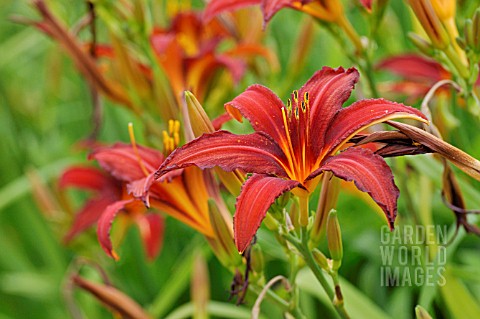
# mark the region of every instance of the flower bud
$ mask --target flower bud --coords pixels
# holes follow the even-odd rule
[[[317,210],[311,231],[310,238],[311,247],[317,246],[322,240],[325,234],[325,225],[329,211],[335,207],[338,197],[340,187],[339,183],[339,179],[333,176],[333,174],[329,172],[325,172],[323,178],[322,183],[322,187],[318,204]]]
[[[253,272],[259,274],[263,273],[264,265],[264,259],[262,251],[260,246],[258,244],[252,246],[250,254],[250,265]]]
[[[424,308],[419,305],[418,304],[415,308],[415,312],[416,316],[417,319],[432,319],[432,318]]]
[[[432,6],[431,2],[427,0],[409,0],[410,5],[415,14],[422,26],[432,42],[433,46],[437,48],[442,50],[447,48],[449,44],[449,36],[438,16]]]
[[[77,275],[72,278],[72,283],[93,295],[105,305],[116,313],[117,313],[126,318],[132,318],[147,319],[151,317],[142,309],[138,303],[122,292],[112,286],[109,285],[94,283]]]
[[[328,260],[326,256],[319,250],[316,248],[315,247],[312,251],[312,254],[315,261],[321,268],[327,271],[329,270]]]
[[[467,19],[465,20],[464,31],[464,39],[467,47],[469,48],[473,48],[475,44],[474,43],[473,23],[471,19]]]
[[[412,32],[408,32],[408,37],[412,43],[416,46],[419,51],[428,56],[433,56],[434,54],[434,49],[431,44],[431,43],[426,40],[420,36]]]
[[[185,121],[186,122],[185,127],[186,130],[185,135],[190,140],[196,137],[198,137],[205,133],[211,133],[215,131],[211,121],[200,103],[192,93],[188,91],[184,91],[185,99],[185,103],[186,109],[183,110]],[[223,184],[232,195],[239,195],[241,187],[245,179],[242,173],[238,171],[227,172],[217,167],[213,169]]]
[[[437,16],[443,21],[445,21],[454,17],[455,16],[456,8],[456,0],[431,0],[432,7],[433,7]]]
[[[263,221],[264,224],[270,231],[277,232],[279,228],[279,222],[269,213],[267,213]]]
[[[208,202],[210,220],[215,237],[213,238],[206,237],[214,253],[222,264],[227,267],[241,264],[242,260],[235,246],[233,236],[233,225],[228,225],[228,224],[221,213],[215,201],[210,199]]]
[[[343,247],[342,243],[341,232],[336,210],[332,209],[329,213],[327,221],[327,233],[328,247],[331,257],[333,261],[332,268],[335,272],[340,267],[343,255]]]
[[[472,21],[472,25],[470,26],[471,32],[470,30],[471,36],[471,42],[470,44],[467,40],[467,43],[470,47],[475,53],[480,54],[480,8],[478,8],[475,12]],[[467,28],[465,25],[465,32]]]

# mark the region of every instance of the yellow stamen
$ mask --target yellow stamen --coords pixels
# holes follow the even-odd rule
[[[168,123],[168,131],[166,130],[162,131],[164,150],[164,155],[168,155],[176,149],[180,143],[180,137],[179,133],[180,129],[180,122],[177,120],[169,120]]]
[[[295,103],[298,103],[298,90],[294,90],[293,92],[294,98]]]
[[[285,152],[289,165],[289,174],[292,179],[295,179],[296,176],[295,176],[293,168],[294,167],[292,158],[292,154],[294,154],[289,129],[288,120],[286,112],[287,112],[285,108],[282,107],[282,116],[284,124],[285,133],[287,138],[288,144],[289,152]],[[288,104],[287,102],[287,106],[288,108]]]
[[[303,100],[301,103],[301,108],[303,113],[307,112],[306,111],[306,104]]]
[[[305,103],[307,103],[308,105],[309,101],[309,92],[305,92],[304,95],[304,99]]]
[[[168,123],[168,134],[171,135],[173,134],[174,130],[174,120],[169,120]]]
[[[175,145],[178,146],[180,142],[180,138],[178,132],[174,132],[173,136],[173,140]]]
[[[130,123],[128,123],[128,128],[131,144],[137,158],[137,160],[142,171],[147,177],[149,174],[144,165],[143,162],[142,158],[141,158],[137,147],[133,129],[133,125],[130,121]]]

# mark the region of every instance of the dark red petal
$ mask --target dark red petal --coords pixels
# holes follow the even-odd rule
[[[250,243],[265,216],[268,209],[277,198],[284,193],[300,185],[297,181],[278,178],[260,174],[254,174],[243,185],[240,196],[237,198],[236,211],[234,218],[234,223],[235,243],[239,252],[243,252]]]
[[[350,148],[345,151],[335,156],[328,158],[322,166],[316,171],[310,175],[309,179],[314,177],[325,171],[331,171],[334,175],[347,181],[354,181],[357,188],[362,191],[368,193],[372,198],[383,210],[387,218],[390,228],[394,229],[394,223],[397,212],[397,200],[399,195],[399,191],[394,182],[394,178],[390,168],[386,163],[383,158],[372,153],[369,149],[361,148]]]
[[[108,255],[116,260],[120,259],[113,249],[112,243],[110,239],[110,230],[114,219],[118,212],[125,208],[126,205],[133,202],[135,200],[131,199],[129,200],[118,201],[110,205],[106,208],[98,222],[97,231],[97,236],[99,241],[102,248]]]
[[[397,118],[410,118],[422,121],[427,121],[426,117],[419,111],[411,107],[398,103],[382,99],[364,99],[356,102],[349,107],[347,107],[338,112],[330,123],[329,129],[326,133],[324,147],[324,154],[329,154],[336,151],[339,147],[351,137],[360,131],[374,124]]]
[[[164,219],[161,215],[157,214],[149,214],[143,215],[136,221],[139,228],[147,256],[149,260],[153,260],[157,256],[161,249],[163,245],[164,231],[165,224]]]
[[[278,96],[269,89],[259,84],[251,86],[233,100],[225,105],[226,110],[235,118],[240,121],[242,116],[248,119],[254,129],[258,132],[264,132],[274,139],[281,147],[287,144],[287,139],[281,110],[284,105]]]
[[[209,134],[205,134],[171,153],[171,154],[157,171],[156,178],[158,178],[170,171],[180,168],[184,168],[190,166],[197,166],[203,169],[218,166],[224,170],[231,171],[238,169],[242,170],[246,172],[272,174],[280,176],[287,176],[286,172],[283,166],[287,161],[279,146],[269,137],[265,134],[260,132],[246,135],[236,135],[226,131],[219,131]]]
[[[328,67],[324,67],[313,75],[299,91],[300,99],[304,99],[304,93],[308,91],[310,104],[310,136],[319,142],[312,145],[313,151],[313,156],[316,157],[320,154],[323,143],[323,138],[327,130],[330,130],[330,122],[337,112],[341,109],[343,104],[349,97],[359,77],[358,71],[353,68],[345,70],[342,68],[333,69]]]
[[[290,7],[291,4],[296,1],[288,0],[263,0],[262,3],[261,7],[263,12],[264,18],[265,23],[271,20],[272,17],[280,10],[285,7]]]
[[[220,65],[225,67],[230,73],[235,84],[238,84],[239,82],[242,78],[244,74],[246,69],[246,65],[245,62],[238,58],[233,57],[226,54],[221,54],[216,56],[217,63],[221,64]]]
[[[75,166],[67,169],[63,173],[59,180],[59,187],[63,188],[71,186],[83,189],[87,189],[91,190],[100,191],[105,188],[112,184],[112,180],[106,176],[103,172],[96,168],[88,167]]]
[[[360,0],[360,3],[370,12],[372,8],[372,0]]]
[[[224,124],[232,119],[231,115],[227,113],[223,113],[211,121],[213,126],[214,130],[220,130],[223,125]]]
[[[401,76],[405,79],[412,81],[423,82],[433,84],[443,79],[448,79],[452,77],[449,72],[443,68],[441,64],[432,59],[427,58],[414,54],[405,54],[391,57],[385,59],[378,64],[376,68],[387,70]]]
[[[68,242],[80,233],[84,231],[96,223],[102,215],[106,208],[116,200],[111,198],[105,197],[101,197],[99,198],[93,199],[87,202],[84,206],[76,215],[73,224],[68,232],[64,237],[64,241]]]
[[[205,9],[204,14],[204,18],[207,22],[217,15],[223,12],[228,11],[232,11],[248,6],[259,4],[262,0],[211,0]]]
[[[143,178],[146,176],[145,172],[141,169],[140,160],[149,174],[154,172],[160,165],[163,161],[163,155],[157,151],[149,148],[138,146],[138,157],[130,143],[129,144],[118,143],[112,146],[99,148],[94,151],[90,156],[98,161],[101,167],[118,179],[129,182]]]

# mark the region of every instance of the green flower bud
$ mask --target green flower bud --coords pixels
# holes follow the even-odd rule
[[[319,250],[316,248],[315,247],[312,251],[312,254],[316,263],[323,269],[328,271],[329,269],[328,260],[326,256]]]
[[[183,92],[185,96],[186,114],[183,116],[186,117],[185,121],[190,121],[188,126],[192,128],[190,134],[193,132],[193,137],[198,137],[205,133],[210,133],[215,131],[211,121],[205,111],[203,107],[193,94],[188,91]],[[217,167],[213,169],[223,184],[232,195],[238,196],[242,185],[245,180],[243,174],[236,170],[232,172],[226,172]],[[185,133],[188,135],[189,131]]]
[[[343,255],[343,247],[342,243],[341,232],[336,210],[332,209],[328,215],[327,224],[327,236],[329,252],[331,257],[333,261],[332,268],[335,272],[340,267]]]
[[[233,226],[225,220],[216,203],[214,200],[209,200],[208,203],[210,220],[215,237],[214,238],[206,237],[214,253],[222,264],[227,267],[240,265],[242,263],[241,256],[239,255],[234,243],[233,234]]]
[[[418,305],[415,308],[416,318],[419,319],[432,319],[432,318],[424,308]]]
[[[408,37],[413,44],[424,54],[428,56],[433,56],[434,54],[434,49],[431,44],[431,43],[426,40],[420,36],[412,32],[408,32]]]
[[[446,49],[450,43],[449,36],[445,28],[439,18],[433,7],[431,2],[427,0],[409,0],[410,5],[416,16],[427,34],[432,42],[433,46],[441,50]]]
[[[260,246],[258,244],[252,246],[250,256],[250,264],[252,271],[258,274],[259,274],[263,273],[264,265],[264,259],[262,251]]]

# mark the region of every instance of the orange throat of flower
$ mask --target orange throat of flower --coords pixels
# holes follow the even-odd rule
[[[286,107],[282,108],[283,125],[285,131],[286,141],[281,146],[287,158],[288,164],[286,171],[290,179],[299,181],[303,183],[305,180],[315,168],[315,161],[312,156],[311,146],[310,125],[310,113],[309,92],[304,92],[302,101],[299,98],[299,93],[296,89],[292,95],[292,99],[288,99]]]

